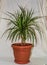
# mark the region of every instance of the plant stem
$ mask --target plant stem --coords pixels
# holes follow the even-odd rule
[[[25,44],[25,40],[23,36],[21,36],[21,43],[24,44]]]

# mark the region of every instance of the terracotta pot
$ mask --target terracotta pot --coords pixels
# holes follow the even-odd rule
[[[26,45],[22,45],[19,43],[15,43],[17,44],[12,44],[13,51],[15,60],[14,61],[19,64],[25,64],[29,62],[30,60],[29,61],[31,53],[31,51],[32,47],[33,49],[33,45],[28,43],[24,44]]]

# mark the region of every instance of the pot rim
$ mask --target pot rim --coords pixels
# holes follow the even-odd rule
[[[15,47],[18,48],[22,48],[29,47],[27,48],[32,47],[34,47],[34,45],[30,43],[24,43],[28,45],[23,46],[25,45],[23,45],[19,46],[21,45],[17,45],[22,43],[13,43],[11,46],[15,48]]]

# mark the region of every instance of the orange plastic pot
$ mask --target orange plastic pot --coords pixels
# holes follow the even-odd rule
[[[33,45],[28,43],[24,44],[26,45],[22,45],[19,43],[15,43],[17,44],[12,44],[13,51],[15,60],[14,61],[19,64],[27,64],[30,60],[29,61],[31,53],[31,51],[32,47],[33,49]]]

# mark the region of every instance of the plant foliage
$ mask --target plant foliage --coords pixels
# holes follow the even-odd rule
[[[32,41],[33,39],[33,44],[35,39],[37,43],[37,39],[35,30],[36,30],[41,34],[40,27],[39,27],[37,19],[41,18],[40,17],[34,16],[34,12],[31,8],[31,11],[25,10],[25,8],[19,6],[19,7],[21,11],[19,13],[19,11],[16,13],[7,12],[7,14],[9,17],[10,18],[5,18],[3,19],[8,20],[8,24],[9,28],[5,31],[6,32],[4,33],[9,32],[8,37],[7,38],[12,40],[12,41],[16,40],[15,41],[18,39],[19,40],[20,38],[22,43],[26,42],[26,40],[31,40]],[[40,35],[40,36],[41,36],[42,35]]]

